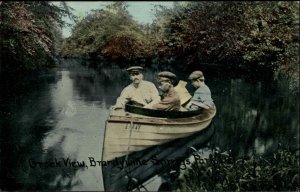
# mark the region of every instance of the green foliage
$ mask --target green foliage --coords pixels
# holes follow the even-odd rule
[[[299,62],[299,2],[231,2],[192,2],[185,6],[177,6],[177,8],[172,10],[168,10],[161,8],[157,10],[157,17],[160,22],[160,38],[163,39],[164,43],[161,55],[172,57],[184,61],[188,65],[201,65],[199,63],[219,63],[225,65],[229,64],[236,67],[243,66],[254,71],[263,68],[268,70],[275,74],[275,78],[281,75],[289,77],[294,81],[294,88],[298,88],[299,70],[298,64]]]
[[[168,28],[168,30],[163,30],[163,37],[167,45],[173,54],[188,59],[187,63],[194,63],[199,61],[206,62],[219,62],[224,60],[228,60],[228,56],[230,53],[233,57],[239,54],[238,34],[235,30],[243,25],[243,21],[238,15],[244,11],[245,3],[237,2],[194,2],[186,6],[178,7],[175,9],[168,12],[167,16],[161,15],[167,19],[167,22],[162,22],[162,28]]]
[[[246,25],[248,32],[244,38],[244,48],[243,57],[247,63],[247,61],[252,63],[254,62],[269,68],[275,72],[275,77],[284,74],[298,79],[299,67],[298,68],[299,60],[298,53],[299,55],[299,2],[265,2],[263,3],[255,3],[245,14],[245,19],[249,19]]]
[[[290,79],[290,88],[298,89],[299,69],[299,59],[298,55],[299,49],[299,2],[286,2],[278,1],[264,2],[220,1],[216,2],[203,1],[199,2],[175,2],[173,8],[167,8],[163,6],[156,6],[155,13],[156,18],[152,24],[138,25],[127,11],[127,4],[123,2],[115,2],[100,10],[95,10],[75,25],[71,38],[64,40],[62,52],[64,56],[99,56],[109,60],[132,61],[143,59],[148,60],[154,59],[162,63],[167,62],[171,63],[175,61],[184,63],[188,67],[201,68],[201,63],[218,63],[224,67],[242,68],[251,71],[263,70],[272,73],[275,78],[286,77]]]
[[[3,2],[0,4],[1,16],[1,24],[0,28],[1,38],[1,54],[3,62],[0,67],[0,71],[13,70],[30,70],[42,68],[50,64],[53,59],[54,54],[57,52],[55,44],[59,42],[58,38],[61,33],[59,26],[63,26],[65,24],[60,18],[70,12],[66,10],[67,6],[63,2],[61,6],[56,6],[47,2],[38,1],[36,2],[20,2]]]
[[[64,43],[62,52],[64,56],[86,56],[95,55],[104,57],[111,60],[133,60],[145,56],[144,45],[148,44],[145,35],[136,22],[132,18],[127,9],[127,4],[123,2],[113,2],[103,9],[98,10],[94,10],[79,22],[75,26],[72,31],[72,36],[66,39]]]
[[[191,169],[188,169],[180,180],[180,191],[256,191],[268,191],[272,190],[285,191],[295,191],[299,186],[299,151],[293,152],[280,149],[270,157],[258,157],[234,159],[231,154],[225,153],[221,153],[217,151],[213,152],[209,157],[210,158],[199,159],[192,165]]]

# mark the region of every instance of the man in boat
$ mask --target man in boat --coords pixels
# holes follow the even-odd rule
[[[151,82],[143,80],[143,76],[142,72],[143,68],[139,66],[133,66],[127,69],[128,73],[129,71],[130,78],[133,82],[131,84],[124,88],[116,102],[115,106],[113,106],[113,109],[118,109],[125,108],[125,104],[130,101],[133,105],[142,107],[152,105],[150,104],[156,103],[160,101],[160,98],[159,93],[155,85]]]
[[[178,94],[175,90],[173,86],[174,80],[176,79],[176,75],[170,72],[166,71],[158,73],[158,80],[160,84],[159,88],[163,91],[163,99],[159,102],[153,105],[152,108],[153,109],[169,111],[179,111],[181,106],[180,99],[179,95]]]
[[[212,98],[211,97],[211,92],[209,88],[205,83],[204,81],[205,79],[202,71],[193,71],[188,78],[191,82],[192,85],[197,89],[194,94],[190,101],[185,107],[189,110],[197,110],[201,108],[208,109],[213,108],[216,106],[215,105]]]

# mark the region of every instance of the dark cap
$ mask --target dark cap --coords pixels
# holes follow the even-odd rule
[[[171,72],[167,71],[163,71],[163,72],[158,73],[158,78],[160,81],[163,80],[168,80],[172,83],[176,78],[176,75]]]
[[[141,72],[143,69],[143,67],[139,66],[134,66],[130,67],[127,69],[126,70],[131,73],[132,72]]]
[[[200,79],[204,80],[204,76],[202,71],[195,71],[191,73],[188,78],[190,80],[195,80],[200,78]]]

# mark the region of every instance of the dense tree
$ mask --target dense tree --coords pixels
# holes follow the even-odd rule
[[[298,65],[299,61],[298,52],[299,54],[299,2],[230,2],[224,2],[192,2],[185,6],[176,5],[176,9],[169,10],[164,8],[157,9],[157,17],[160,22],[159,32],[160,36],[164,43],[161,55],[175,58],[175,60],[183,60],[188,65],[202,65],[199,63],[218,63],[221,65],[228,65],[250,69],[254,71],[263,70],[269,71],[277,77],[282,75],[292,77],[297,88],[299,69]]]
[[[282,76],[289,76],[293,81],[294,87],[297,87],[299,76],[299,6],[299,2],[258,2],[260,3],[255,3],[250,7],[245,14],[245,18],[248,21],[245,27],[248,32],[243,37],[243,58],[246,64],[248,63],[255,64],[255,66],[262,66],[268,68],[274,72],[275,77]]]
[[[71,15],[68,7],[67,7],[65,3],[60,3],[62,4],[57,6],[47,2],[40,1],[34,2],[26,1],[28,2],[7,2],[3,1],[0,5],[1,15],[1,23],[0,27],[1,39],[1,71],[14,70],[30,70],[42,68],[50,65],[53,61],[53,56],[59,51],[55,48],[59,48],[59,44],[54,44],[59,43],[60,33],[61,35],[60,27],[65,24],[62,20],[62,16]]]
[[[64,56],[101,56],[110,60],[134,60],[146,56],[146,45],[149,44],[148,38],[136,21],[133,20],[127,9],[128,5],[124,2],[114,2],[102,9],[94,10],[74,26],[71,37],[67,38],[64,42],[62,52]]]

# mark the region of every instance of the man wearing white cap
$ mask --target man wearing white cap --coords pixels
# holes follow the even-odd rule
[[[143,80],[143,74],[140,72],[144,69],[143,68],[139,66],[134,66],[127,69],[130,75],[130,79],[132,80],[132,83],[123,89],[119,98],[118,98],[116,103],[113,109],[116,109],[125,108],[125,104],[130,101],[134,104],[132,105],[140,106],[142,107],[151,105],[152,103],[156,103],[160,101],[160,98],[158,90],[152,82],[146,81]]]

